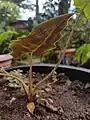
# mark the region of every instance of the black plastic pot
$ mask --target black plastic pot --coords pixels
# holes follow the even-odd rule
[[[64,73],[65,73],[67,77],[68,76],[70,79],[71,80],[79,80],[85,83],[88,82],[90,82],[90,70],[88,69],[83,68],[79,67],[68,66],[64,65],[60,65],[57,69],[57,71],[56,69],[57,73],[61,73],[59,72]],[[56,66],[53,64],[37,64],[33,65],[33,71],[35,72],[44,73],[48,73]],[[29,66],[28,65],[25,65],[21,66],[13,67],[5,70],[9,71],[18,69],[22,69],[24,73],[29,70]]]

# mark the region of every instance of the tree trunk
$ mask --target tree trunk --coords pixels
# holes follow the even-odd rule
[[[36,0],[36,17],[38,17],[39,13],[39,9],[38,0]]]
[[[58,9],[58,15],[64,14],[69,12],[68,11],[68,10],[70,6],[71,0],[62,0],[59,2]]]

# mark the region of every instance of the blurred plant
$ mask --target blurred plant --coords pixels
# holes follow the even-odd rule
[[[29,30],[28,29],[24,30],[16,30],[16,33],[18,34],[14,35],[14,39],[17,39],[19,37],[24,37],[28,35],[29,34]]]
[[[54,47],[50,49],[47,50],[43,56],[41,60],[43,61],[41,62],[48,63],[57,63],[58,59],[58,55],[56,53],[55,55],[55,50],[61,49],[56,46],[57,47],[55,47]]]
[[[80,64],[84,64],[85,63],[89,60],[90,60],[90,44],[85,44],[83,45],[77,49],[75,56],[75,58]]]
[[[90,33],[89,20],[88,22],[89,17],[90,17],[88,13],[88,16],[87,16],[88,18],[85,17],[84,10],[86,14],[89,12],[90,13],[88,10],[88,8],[90,4],[90,0],[85,0],[87,1],[83,0],[79,0],[81,1],[75,0],[74,0],[74,4],[76,7],[75,11],[76,15],[76,17],[71,19],[70,20],[68,24],[68,26],[65,30],[64,28],[64,32],[63,35],[61,39],[58,43],[58,46],[63,49],[63,48],[65,44],[66,39],[67,41],[68,36],[70,33],[72,26],[78,18],[78,14],[79,14],[81,10],[82,12],[81,18],[79,20],[78,27],[75,27],[73,36],[72,37],[73,40],[72,41],[69,47],[73,48],[77,48],[84,44],[85,43],[89,43],[90,41]],[[82,9],[84,6],[86,8],[84,9],[83,10],[83,12]],[[78,11],[77,9],[78,6]]]
[[[33,10],[33,6],[34,6],[31,1],[32,0],[8,0],[10,2],[12,2],[18,6],[19,7],[24,9]],[[4,0],[2,1],[8,1],[6,0]]]
[[[90,32],[90,28],[87,27],[87,19],[86,18],[82,20],[82,19],[83,18],[79,19],[78,28],[77,26],[74,30],[74,33],[72,37],[73,40],[72,41],[69,47],[73,48],[77,48],[84,44],[84,43],[88,43],[90,40],[90,35],[89,37]],[[69,22],[68,26],[64,31],[64,32],[63,36],[61,40],[58,44],[59,44],[60,48],[63,48],[64,45],[66,40],[67,40],[69,34],[72,26],[76,20],[77,19],[71,19]]]
[[[5,22],[6,24],[4,25],[8,25],[10,23],[8,22],[14,21],[21,16],[18,14],[20,13],[19,8],[13,3],[6,1],[0,1],[0,22]]]
[[[90,41],[90,28],[88,22],[89,22],[90,14],[90,9],[89,11],[90,7],[90,0],[74,0],[74,4],[76,7],[77,9],[78,7],[78,11],[77,12],[81,10],[83,10],[81,9],[85,6],[84,10],[83,8],[84,17],[82,17],[82,19],[83,21],[86,17],[86,24],[84,21],[84,28],[78,28],[79,32],[81,31],[80,36],[81,34],[81,41],[82,39],[83,38],[84,43],[88,43],[86,44],[82,44],[82,46],[79,46],[77,50],[76,49],[75,59],[77,59],[77,60],[80,64],[84,64],[86,62],[90,59],[90,43],[89,45]]]
[[[15,33],[16,33],[9,25],[10,22],[13,21],[17,20],[20,16],[19,13],[20,12],[19,9],[15,4],[4,0],[5,1],[0,0],[0,55],[1,53],[5,53],[9,52],[9,45],[10,41],[14,34]]]
[[[12,31],[8,31],[6,32],[0,33],[0,54],[2,54],[10,52],[10,50],[9,45],[13,36],[17,34],[16,32]]]
[[[83,9],[83,8],[86,3],[86,6],[84,10],[83,11],[86,17],[89,18],[90,18],[90,0],[74,0],[74,3],[75,7],[81,9],[79,10]]]

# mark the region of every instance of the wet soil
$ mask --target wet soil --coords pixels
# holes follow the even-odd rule
[[[55,75],[54,79],[56,79],[55,83],[53,84],[47,84],[46,88],[44,89],[43,90],[39,100],[35,102],[36,107],[33,115],[31,115],[28,111],[26,107],[27,102],[27,96],[24,95],[26,94],[23,94],[20,88],[12,88],[8,86],[8,82],[7,82],[0,84],[0,120],[90,120],[90,84],[88,83],[85,84],[79,81],[80,80],[71,81],[63,74],[58,74],[57,76]],[[39,81],[40,79],[43,75],[40,75],[40,73],[38,78],[37,76],[39,75],[34,75],[34,77],[35,81]]]

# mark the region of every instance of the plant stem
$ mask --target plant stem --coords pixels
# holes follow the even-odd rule
[[[65,54],[66,49],[68,48],[69,44],[72,39],[72,38],[74,31],[75,28],[77,24],[78,23],[81,16],[85,7],[88,5],[86,3],[79,15],[77,19],[76,20],[76,21],[73,26],[70,34],[66,43],[66,47],[65,45],[62,55],[60,57],[58,62],[52,71],[44,78],[39,82],[37,83],[34,89],[34,93],[36,90],[36,89],[40,88],[38,87],[40,86],[44,83],[43,82],[48,80],[52,75],[56,69],[57,69],[61,62]]]
[[[0,76],[5,76],[10,77],[16,79],[22,84],[27,95],[28,95],[28,88],[26,84],[24,83],[22,79],[21,79],[17,76],[13,75],[9,73],[0,73]]]
[[[29,89],[28,98],[30,101],[32,94],[32,90],[33,86],[31,85],[33,85],[32,78],[32,54],[34,53],[31,53],[30,56],[29,61],[30,59],[30,64],[29,62],[30,66],[28,79],[28,85]]]

